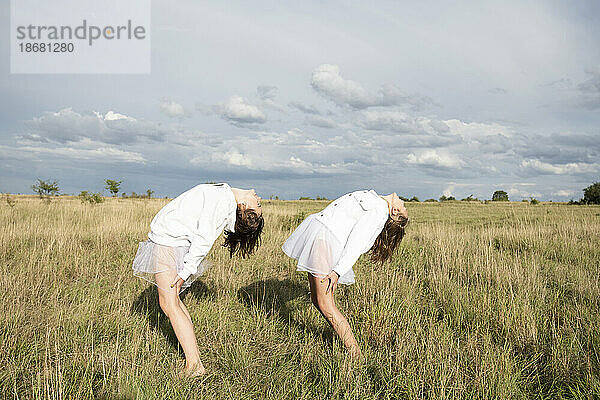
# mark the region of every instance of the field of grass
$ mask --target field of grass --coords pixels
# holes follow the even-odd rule
[[[336,296],[339,308],[347,315],[365,356],[360,362],[350,362],[339,340],[309,301],[307,279],[280,250],[281,243],[305,216],[326,206],[324,201],[264,201],[266,226],[260,251],[250,260],[229,259],[219,238],[209,256],[214,266],[189,289],[184,300],[192,317],[208,377],[196,382],[177,379],[177,372],[183,365],[183,357],[166,317],[158,309],[156,288],[131,275],[131,264],[139,241],[145,240],[151,218],[167,200],[110,199],[99,205],[81,204],[78,199],[60,198],[47,205],[34,198],[12,196],[17,204],[0,203],[0,398],[31,399],[103,398],[108,399],[198,399],[314,399],[337,398],[376,399],[419,398],[426,399],[471,398],[599,398],[600,390],[600,207],[517,203],[407,203],[412,223],[397,255],[383,267],[372,266],[364,255],[355,266],[358,284],[340,289]]]

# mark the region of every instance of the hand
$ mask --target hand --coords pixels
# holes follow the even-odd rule
[[[321,281],[321,283],[324,283],[326,279],[328,283],[328,286],[325,293],[325,294],[329,294],[330,289],[332,294],[334,293],[337,287],[339,276],[336,271],[332,271],[324,277]]]
[[[170,286],[172,288],[174,288],[175,287],[178,294],[181,290],[181,286],[182,286],[184,282],[182,278],[178,276],[177,276],[173,282]]]

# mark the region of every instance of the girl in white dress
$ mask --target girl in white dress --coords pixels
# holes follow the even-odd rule
[[[358,344],[346,319],[336,306],[333,295],[338,284],[352,284],[356,279],[352,268],[360,255],[371,250],[371,261],[381,263],[390,258],[402,239],[409,219],[404,203],[395,193],[385,196],[379,196],[374,190],[364,190],[350,193],[338,198],[320,212],[309,216],[299,225],[282,246],[283,252],[298,261],[297,271],[307,271],[312,302],[335,330],[352,356],[355,357],[361,354]]]
[[[170,320],[177,338],[185,353],[186,363],[184,375],[195,377],[206,373],[202,364],[190,314],[178,295],[188,287],[207,267],[205,257],[220,234],[224,229],[225,241],[223,245],[229,249],[231,256],[238,254],[245,258],[252,254],[259,245],[264,222],[260,202],[261,198],[252,190],[244,190],[230,187],[227,183],[199,185],[181,194],[166,205],[156,214],[151,223],[147,241],[140,243],[133,265],[134,274],[155,284],[158,289],[160,307]]]

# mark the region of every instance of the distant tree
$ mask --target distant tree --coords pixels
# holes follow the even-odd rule
[[[97,192],[96,193],[92,193],[90,197],[91,197],[90,203],[96,204],[101,203],[104,201],[104,198],[101,193]]]
[[[473,201],[478,201],[478,199],[474,197],[473,196],[472,194],[467,197],[460,200],[463,201],[468,201],[466,202]]]
[[[448,201],[452,200],[456,200],[454,196],[448,196],[442,195],[439,199],[440,202]]]
[[[132,191],[128,196],[124,193],[122,193],[122,198],[137,199],[147,199],[152,198],[153,194],[154,196],[154,191],[150,190],[147,190],[146,193],[141,193],[139,194],[134,191]],[[166,199],[169,197],[165,196],[164,198]]]
[[[275,197],[275,200],[279,200],[279,198],[277,194]]]
[[[320,196],[318,196],[317,195],[316,200],[329,200],[328,198]]]
[[[38,183],[31,186],[33,191],[39,195],[40,199],[45,200],[43,201],[50,202],[50,196],[54,196],[58,195],[59,190],[58,181],[45,181],[38,178]]]
[[[99,193],[90,193],[87,191],[81,191],[78,197],[79,197],[81,203],[98,204],[103,202],[104,201],[104,197]]]
[[[438,202],[438,200],[431,198],[429,199],[427,199],[423,202]]]
[[[600,204],[600,182],[595,182],[595,183],[584,189],[583,188],[584,196],[581,202],[587,204]]]
[[[120,189],[120,184],[121,186],[122,181],[118,181],[109,179],[105,179],[105,189],[109,191],[112,195],[114,197],[116,197]]]
[[[298,199],[301,200],[314,200],[310,197],[308,197],[302,196]]]
[[[535,199],[534,197],[530,197],[529,203],[533,205],[539,204],[540,203],[539,200]]]
[[[401,199],[403,201],[408,202],[406,201],[411,201],[407,198],[402,196],[398,196],[400,200]]]
[[[412,198],[407,201],[411,202],[420,202],[419,198],[417,196],[413,196]]]
[[[505,191],[499,190],[494,192],[492,197],[492,201],[509,201],[509,199],[508,195]]]

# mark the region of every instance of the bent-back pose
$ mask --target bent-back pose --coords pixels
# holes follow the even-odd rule
[[[220,234],[224,229],[225,241],[223,245],[229,249],[230,257],[237,253],[245,258],[254,252],[260,243],[260,237],[264,223],[260,202],[261,198],[254,191],[232,188],[226,183],[219,184],[201,184],[181,194],[166,205],[156,214],[151,223],[147,241],[140,243],[133,265],[134,275],[148,280],[157,285],[160,306],[169,319],[178,340],[185,354],[186,362],[184,374],[192,377],[201,375],[206,372],[202,364],[190,314],[178,295],[188,287],[208,266],[205,257]]]
[[[331,325],[342,340],[350,354],[355,357],[362,353],[346,319],[336,306],[333,295],[338,284],[352,284],[356,280],[352,267],[361,254],[371,250],[371,261],[382,263],[390,257],[404,236],[404,230],[409,218],[404,203],[395,193],[385,196],[379,196],[374,190],[364,190],[350,193],[338,198],[320,212],[310,215],[299,225],[282,246],[283,251],[290,257],[298,261],[297,271],[307,271],[312,302]]]

